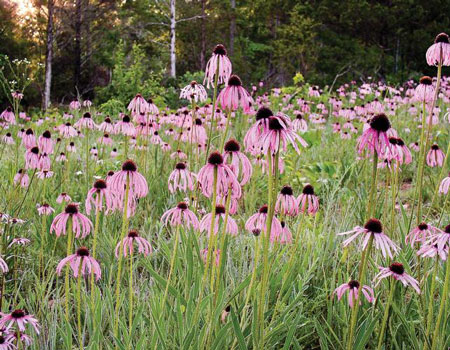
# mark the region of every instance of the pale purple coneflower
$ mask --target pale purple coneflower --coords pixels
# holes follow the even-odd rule
[[[25,154],[25,168],[28,169],[38,169],[39,167],[39,159],[40,159],[39,155],[39,151],[38,147],[33,147],[29,149],[28,148]]]
[[[420,290],[418,281],[406,273],[403,264],[397,262],[393,262],[389,267],[385,267],[379,266],[380,272],[375,276],[374,281],[376,286],[380,283],[382,279],[392,276],[395,280],[401,281],[404,286],[410,286],[420,295]]]
[[[374,242],[377,249],[381,250],[383,257],[389,256],[392,260],[393,256],[392,252],[397,253],[400,248],[391,240],[383,232],[382,223],[378,220],[373,218],[368,220],[364,227],[356,226],[352,230],[345,232],[340,233],[337,235],[344,235],[353,234],[343,242],[344,247],[350,244],[354,240],[358,237],[362,235],[363,239],[361,246],[362,249],[365,249],[368,243],[371,236],[373,236]]]
[[[149,109],[149,106],[147,101],[143,98],[141,94],[136,94],[136,95],[130,102],[127,108],[133,115],[138,115],[142,113],[146,113]]]
[[[311,215],[315,215],[319,209],[319,200],[317,196],[315,194],[313,186],[309,184],[308,184],[303,187],[302,193],[297,199],[298,206],[301,213],[305,213],[306,212]]]
[[[29,239],[25,238],[14,238],[8,246],[9,247],[11,247],[15,245],[21,246],[25,246],[28,245],[31,241]]]
[[[89,112],[87,112],[83,114],[82,118],[79,119],[74,125],[74,127],[80,130],[83,128],[92,129],[94,129],[96,126]]]
[[[77,136],[78,134],[77,130],[72,126],[70,122],[68,122],[59,126],[58,125],[58,130],[61,136],[65,138],[68,138]]]
[[[60,275],[65,265],[69,264],[75,278],[77,278],[80,273],[83,276],[93,273],[96,277],[97,282],[101,277],[101,271],[99,263],[91,256],[89,254],[89,250],[85,247],[81,247],[77,249],[76,254],[72,254],[61,260],[58,264],[56,270],[57,274]]]
[[[97,128],[105,133],[113,133],[114,131],[114,126],[109,116],[107,116],[102,123],[99,124]]]
[[[444,247],[449,246],[450,246],[450,224],[443,229],[445,230],[440,230],[435,234],[431,237],[431,239],[426,243],[431,244],[437,244],[439,249],[444,249]]]
[[[9,270],[7,263],[5,262],[1,256],[0,257],[0,269],[4,274],[8,272]]]
[[[30,128],[28,129],[27,129],[23,135],[21,142],[23,146],[27,149],[30,149],[36,146],[37,146],[36,139],[36,138],[32,129]]]
[[[194,174],[188,170],[186,163],[180,162],[176,164],[175,168],[169,176],[168,181],[168,187],[170,192],[173,193],[179,190],[184,192],[188,191],[193,191],[194,187]]]
[[[0,121],[3,120],[12,125],[16,125],[16,121],[14,113],[11,107],[7,107],[0,115]]]
[[[204,87],[200,84],[193,80],[190,84],[181,89],[180,96],[178,97],[186,99],[191,102],[192,102],[193,99],[196,103],[206,101],[207,97],[207,93]]]
[[[59,205],[60,204],[64,202],[70,202],[72,200],[70,196],[67,193],[63,192],[57,197],[56,201]]]
[[[445,156],[444,152],[441,150],[437,144],[433,144],[426,157],[427,165],[431,167],[442,167],[444,162]]]
[[[2,142],[8,145],[10,145],[14,144],[14,140],[11,133],[9,132],[6,133],[6,134],[2,136]]]
[[[219,44],[214,49],[211,57],[207,63],[205,70],[205,76],[203,84],[206,82],[207,88],[214,84],[216,77],[216,73],[218,73],[217,80],[218,84],[224,84],[228,80],[231,75],[232,71],[232,65],[230,60],[227,55],[227,51],[223,45]]]
[[[41,151],[48,154],[52,154],[53,152],[54,146],[54,142],[51,137],[51,133],[47,130],[43,132],[43,133],[38,139],[38,146]]]
[[[231,190],[232,197],[236,198],[240,198],[241,194],[241,187],[234,173],[229,166],[225,164],[222,155],[218,152],[212,152],[208,158],[207,164],[201,168],[197,176],[197,180],[201,186],[202,193],[209,198],[213,194],[214,176],[214,172],[217,171],[217,181],[216,190],[217,194],[224,196]]]
[[[187,159],[187,155],[185,153],[178,149],[178,150],[172,153],[171,153],[170,157],[173,159],[177,159],[177,158],[181,160]]]
[[[252,174],[252,166],[250,161],[247,156],[240,151],[240,145],[235,139],[231,139],[225,143],[224,148],[224,154],[223,159],[226,164],[228,159],[231,159],[231,163],[229,165],[230,169],[233,171],[238,179],[241,175],[242,177],[240,181],[241,187],[248,182]]]
[[[244,142],[245,150],[253,155],[261,153],[260,141],[263,134],[268,130],[269,126],[269,118],[273,116],[273,112],[269,108],[261,107],[256,113],[255,117],[256,121],[248,130],[244,138]]]
[[[218,266],[220,261],[220,249],[215,249],[212,254],[213,256],[213,260],[215,265]],[[206,264],[208,256],[208,248],[206,248],[201,251],[201,256],[204,263]]]
[[[119,134],[121,134],[127,136],[135,136],[136,134],[136,129],[131,121],[130,117],[128,115],[124,115],[121,121],[117,122],[114,126],[114,133]]]
[[[271,244],[276,242],[280,244],[291,244],[292,242],[292,234],[291,232],[284,221],[280,221],[281,226],[281,230],[278,235],[275,235],[271,234],[270,240]]]
[[[266,222],[268,214],[268,208],[266,204],[259,209],[257,213],[249,217],[245,224],[245,229],[251,233],[259,232],[266,232],[267,225]],[[282,229],[281,223],[275,215],[273,218],[271,230],[271,237],[275,238],[280,236]]]
[[[237,75],[231,75],[228,81],[228,86],[222,89],[217,98],[217,100],[221,108],[225,111],[234,111],[238,109],[238,108],[242,108],[243,112],[245,113],[249,112],[250,108],[254,102],[253,99],[246,89],[242,87],[242,83],[240,79]]]
[[[113,144],[113,140],[110,138],[108,133],[106,133],[101,137],[97,139],[98,143],[103,145],[110,146]]]
[[[280,113],[269,118],[268,125],[268,130],[265,131],[261,137],[260,145],[262,153],[266,154],[269,152],[273,155],[282,150],[286,151],[288,143],[292,144],[297,153],[300,153],[297,143],[298,142],[304,147],[308,146],[307,142],[292,130],[292,126],[288,117]]]
[[[446,195],[448,193],[450,186],[450,172],[449,175],[445,178],[442,181],[439,187],[439,193]]]
[[[4,335],[3,331],[0,336],[0,350],[15,350],[16,348],[15,344],[14,343],[16,342],[16,338],[13,336],[13,332],[9,333],[5,333]]]
[[[165,225],[178,226],[176,225],[190,226],[195,230],[199,230],[200,224],[199,226],[199,221],[196,216],[192,211],[188,209],[188,206],[186,202],[180,202],[176,207],[168,210],[162,215],[161,220]]]
[[[302,113],[298,113],[296,116],[296,117],[292,123],[293,130],[297,132],[298,131],[302,132],[306,132],[308,130],[308,126],[306,121],[301,114]]]
[[[39,324],[37,319],[32,315],[27,314],[24,310],[20,309],[16,309],[9,314],[4,314],[0,320],[0,328],[4,328],[9,331],[12,327],[16,326],[20,332],[24,332],[26,329],[26,324],[30,324],[36,333],[39,334]]]
[[[17,173],[15,175],[13,180],[15,185],[19,185],[23,188],[24,188],[28,187],[30,179],[25,169],[19,169]]]
[[[77,110],[81,108],[81,105],[79,101],[78,100],[74,100],[70,102],[69,107],[69,108],[73,110]]]
[[[420,80],[418,85],[415,90],[415,93],[414,98],[419,102],[425,103],[430,102],[434,99],[435,89],[432,84],[432,78],[428,76],[423,76]]]
[[[44,203],[37,208],[38,214],[42,216],[42,215],[46,215],[46,216],[50,215],[56,211],[49,205],[50,204]]]
[[[108,184],[112,191],[119,193],[124,193],[128,178],[129,187],[133,194],[135,196],[139,198],[145,197],[148,193],[148,187],[146,179],[137,171],[137,165],[131,160],[126,160],[122,165],[122,170],[115,173],[108,179]]]
[[[347,283],[345,283],[336,288],[333,293],[337,295],[339,301],[347,290],[348,292],[348,304],[352,309],[358,297],[358,291],[360,287],[360,283],[356,280],[352,280]],[[373,303],[375,300],[374,292],[373,289],[363,284],[361,292],[369,303]],[[361,301],[359,303],[361,306]]]
[[[114,210],[115,204],[113,195],[108,188],[106,181],[100,179],[95,181],[92,188],[88,191],[85,202],[86,213],[89,215],[91,211],[93,204],[96,211],[103,211],[103,203],[105,203],[106,209],[105,213]]]
[[[425,244],[421,246],[421,248],[417,251],[417,255],[422,257],[433,258],[437,256],[439,256],[441,260],[445,261],[447,259],[449,252],[449,245],[447,244],[441,247],[438,246],[438,244]]]
[[[283,215],[292,216],[296,216],[299,211],[299,207],[298,202],[296,198],[293,194],[293,189],[289,186],[283,186],[278,196],[275,206],[275,211]]]
[[[410,244],[413,248],[415,243],[419,243],[423,244],[428,240],[434,235],[439,232],[441,230],[437,228],[424,222],[422,222],[410,232],[408,234],[405,238],[405,243]]]
[[[226,210],[223,205],[216,205],[215,211],[214,226],[214,234],[218,234],[220,222],[221,220],[223,225],[225,222]],[[225,227],[225,232],[235,237],[238,233],[238,227],[234,219],[228,214],[226,229]],[[200,232],[206,231],[209,238],[210,233],[209,229],[210,229],[212,217],[212,213],[209,213],[204,216],[200,222]]]
[[[123,256],[127,258],[127,255],[133,256],[134,250],[134,243],[136,243],[138,247],[138,252],[144,255],[144,256],[148,256],[153,250],[149,242],[145,239],[139,236],[138,232],[135,230],[130,230],[125,238],[117,244],[115,250],[115,254],[118,259],[120,252],[121,245],[123,248]]]
[[[69,219],[73,220],[72,221],[72,229],[75,234],[75,238],[84,238],[90,233],[93,226],[92,222],[84,215],[79,212],[78,205],[73,203],[67,205],[64,211],[56,216],[53,221],[50,228],[50,233],[54,232],[58,238],[61,234],[66,235],[67,225]]]
[[[433,45],[428,48],[426,54],[426,58],[428,65],[433,66],[437,66],[441,62],[443,66],[450,66],[450,43],[449,36],[445,33],[439,33],[436,37]]]
[[[384,114],[377,114],[370,120],[369,125],[358,140],[358,151],[361,155],[365,149],[369,155],[373,154],[375,152],[381,157],[386,151],[390,147],[387,130],[391,129],[391,125],[388,117]]]

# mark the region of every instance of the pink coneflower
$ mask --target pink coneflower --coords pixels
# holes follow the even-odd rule
[[[277,116],[270,117],[268,123],[268,130],[265,131],[261,137],[261,142],[260,142],[262,153],[266,154],[271,151],[271,154],[275,154],[281,150],[286,151],[288,142],[292,144],[297,153],[300,153],[297,143],[298,142],[304,147],[308,146],[307,142],[297,134],[293,131],[289,120],[286,116],[279,113]]]
[[[73,127],[72,127],[71,123],[68,122],[59,126],[58,127],[59,132],[62,137],[67,138],[74,137],[78,135],[77,130]]]
[[[182,98],[186,99],[191,102],[193,99],[196,103],[198,102],[202,102],[206,101],[207,97],[207,93],[205,89],[202,85],[197,83],[196,81],[192,81],[191,83],[183,88],[180,93],[180,98]]]
[[[159,110],[157,106],[156,106],[151,98],[149,98],[147,99],[148,107],[148,114],[152,115],[156,115],[159,114]],[[151,118],[150,118],[150,120],[155,120]]]
[[[385,267],[379,266],[380,272],[375,276],[374,281],[376,281],[375,287],[380,283],[382,279],[392,276],[396,280],[398,280],[403,283],[404,286],[409,286],[413,287],[418,294],[420,294],[420,290],[418,281],[406,273],[403,264],[397,262],[393,262],[389,267]]]
[[[88,112],[86,112],[74,125],[75,128],[80,129],[85,128],[90,129],[94,129],[96,126],[93,120],[92,119],[91,114]]]
[[[129,187],[135,197],[142,198],[148,194],[148,187],[146,179],[137,171],[137,165],[131,160],[126,160],[122,165],[122,170],[115,173],[108,180],[108,184],[112,191],[124,194],[128,178]]]
[[[151,143],[157,145],[162,144],[163,142],[163,141],[159,135],[159,133],[158,131],[154,131],[152,136],[150,140]]]
[[[299,210],[298,205],[297,199],[293,194],[293,189],[289,186],[283,186],[278,196],[275,206],[275,211],[284,215],[293,216],[297,215]]]
[[[296,116],[296,117],[292,123],[293,130],[297,132],[298,131],[305,132],[308,130],[308,126],[306,121],[300,113],[299,112]]]
[[[8,246],[9,247],[14,246],[12,245],[24,246],[28,245],[31,241],[29,239],[25,238],[14,238]]]
[[[435,89],[432,84],[432,78],[428,76],[423,76],[420,80],[418,85],[415,90],[415,94],[414,96],[417,101],[422,102],[430,102],[432,101],[434,97]]]
[[[193,175],[187,168],[186,164],[181,162],[176,164],[175,168],[169,176],[168,181],[168,187],[170,192],[173,193],[178,190],[185,192],[188,190],[193,191],[194,187],[194,182]]]
[[[450,172],[449,175],[445,178],[442,181],[439,187],[439,193],[446,195],[448,193],[450,186]]]
[[[192,128],[188,135],[189,141],[193,143],[204,144],[207,142],[207,133],[200,118],[196,118],[194,124],[193,122]]]
[[[426,57],[427,63],[431,66],[437,66],[442,59],[442,66],[450,66],[450,43],[449,36],[445,33],[439,33],[436,37],[433,45],[429,47],[426,53]]]
[[[347,140],[351,139],[351,134],[346,131],[342,131],[340,134],[341,139],[346,140]]]
[[[258,212],[250,217],[246,222],[245,229],[251,233],[259,232],[266,232],[267,225],[266,223],[268,211],[267,205],[265,205],[260,208]],[[273,218],[271,230],[271,239],[275,239],[275,238],[280,236],[282,229],[281,223],[275,215]]]
[[[405,243],[407,244],[409,243],[413,248],[415,243],[419,243],[423,244],[435,234],[441,231],[437,228],[426,223],[422,222],[408,234],[405,238]]]
[[[81,108],[81,105],[79,101],[77,100],[75,100],[71,102],[70,101],[69,108],[73,110],[77,110]]]
[[[113,140],[108,136],[110,135],[106,133],[101,137],[97,139],[99,140],[97,140],[99,144],[110,146],[113,144]]]
[[[110,153],[111,158],[116,158],[118,154],[118,153],[116,148],[113,148]]]
[[[219,249],[215,249],[212,254],[212,260],[216,266],[218,266],[220,261],[220,251]],[[206,248],[201,251],[201,256],[204,263],[206,264],[208,255],[208,248]]]
[[[64,211],[56,216],[53,221],[50,228],[50,233],[54,232],[58,238],[61,234],[66,235],[67,223],[70,218],[72,221],[72,229],[75,234],[75,238],[84,238],[90,233],[93,226],[91,221],[87,217],[80,213],[77,204],[72,203],[67,205]]]
[[[82,104],[83,106],[88,108],[92,106],[92,101],[88,100],[84,100]]]
[[[246,89],[242,87],[242,83],[240,79],[237,75],[231,75],[228,81],[228,86],[223,89],[219,94],[217,98],[219,104],[221,108],[225,111],[235,111],[240,107],[246,114],[250,109],[250,108],[254,102],[253,99]]]
[[[70,142],[68,146],[67,144],[67,151],[73,153],[75,153],[77,149],[74,142]]]
[[[6,263],[0,255],[0,269],[4,274],[8,272],[9,270],[9,269]]]
[[[447,258],[449,253],[449,245],[445,245],[442,247],[440,247],[436,244],[423,244],[419,250],[418,249],[417,255],[422,257],[433,258],[437,256],[439,256],[444,262]]]
[[[51,138],[51,133],[48,131],[44,131],[44,133],[40,136],[39,137],[38,142],[38,146],[41,151],[46,153],[48,154],[52,154],[53,152],[54,142]]]
[[[396,160],[401,164],[410,164],[412,161],[412,156],[410,151],[401,138],[396,138],[396,146],[395,144],[396,152]]]
[[[437,144],[432,144],[431,148],[426,157],[426,159],[428,166],[433,167],[437,167],[435,166],[441,167],[443,166],[444,158],[445,160],[445,155],[442,150],[441,150]]]
[[[261,151],[260,143],[262,135],[269,129],[269,119],[273,116],[273,112],[269,108],[261,107],[256,113],[255,117],[256,121],[249,129],[246,134],[244,138],[244,142],[245,150],[253,155],[258,155]]]
[[[3,120],[12,125],[16,125],[16,121],[14,113],[11,107],[7,107],[0,115],[0,121]]]
[[[136,130],[134,126],[131,122],[131,120],[129,116],[125,115],[126,116],[123,116],[122,120],[116,123],[114,127],[114,132],[117,134],[122,134],[128,136],[132,136],[136,135]]]
[[[119,257],[120,248],[123,247],[123,257],[127,257],[128,254],[132,256],[134,252],[134,243],[138,244],[138,252],[144,255],[144,256],[148,256],[152,252],[152,248],[149,242],[145,239],[139,236],[138,232],[135,230],[130,230],[127,235],[123,240],[118,243],[115,249],[115,253],[116,257]]]
[[[47,215],[45,216],[51,215],[55,211],[49,204],[45,203],[43,204],[37,208],[39,216],[40,215]]]
[[[209,155],[207,164],[201,168],[197,176],[197,180],[201,186],[202,193],[209,198],[213,194],[214,176],[214,172],[217,171],[217,182],[216,191],[221,196],[225,196],[231,188],[231,193],[233,198],[240,198],[241,194],[241,187],[234,173],[228,165],[224,164],[223,158],[221,154],[217,152],[214,152]]]
[[[60,204],[64,202],[70,202],[72,200],[70,196],[67,193],[63,192],[57,197],[56,201],[59,205]]]
[[[344,247],[348,245],[359,236],[362,235],[364,236],[361,248],[365,249],[372,234],[374,238],[375,247],[381,250],[384,258],[388,256],[392,259],[393,258],[392,249],[396,254],[399,250],[399,247],[393,242],[383,232],[382,225],[380,221],[373,218],[368,220],[364,227],[357,226],[352,230],[345,232],[337,234],[340,235],[345,235],[352,234],[352,236],[347,239],[343,242]]]
[[[0,334],[0,350],[15,350],[16,348],[17,347],[13,344],[16,340],[12,333],[7,334],[9,333],[3,334],[3,332],[1,336]]]
[[[216,71],[218,74],[217,81],[219,85],[224,83],[228,80],[231,75],[232,71],[232,66],[231,62],[227,56],[227,51],[223,45],[220,44],[215,47],[213,51],[212,56],[207,63],[205,70],[205,76],[203,84],[206,82],[208,88],[213,85],[216,78]]]
[[[428,243],[429,244],[437,244],[438,248],[442,250],[443,249],[447,246],[447,247],[450,246],[450,224],[445,227],[443,231],[439,230],[439,232],[433,235]]]
[[[114,198],[112,194],[107,187],[106,181],[100,179],[96,180],[92,188],[88,191],[87,196],[85,202],[86,213],[89,215],[94,204],[96,211],[103,211],[103,202],[105,202],[106,208],[106,213],[114,209]]]
[[[229,166],[238,179],[242,175],[240,182],[241,186],[242,186],[248,182],[252,174],[252,166],[249,160],[246,155],[240,152],[240,145],[235,139],[231,139],[225,143],[224,150],[224,154],[223,158],[225,163],[226,163],[228,159],[231,159]]]
[[[188,205],[184,202],[180,202],[176,207],[168,210],[162,215],[161,220],[166,225],[170,224],[171,226],[175,226],[179,225],[188,226],[192,227],[195,230],[199,230],[200,225],[198,220],[194,213],[188,209]]]
[[[166,143],[162,143],[164,144],[161,144],[161,149],[165,152],[167,152],[171,150],[171,148],[170,144]]]
[[[221,220],[223,225],[225,222],[226,210],[223,205],[216,205],[214,224],[214,234],[218,234],[220,222]],[[212,217],[212,213],[209,213],[204,216],[200,222],[200,232],[206,231],[209,238]],[[234,219],[228,214],[226,229],[225,227],[225,232],[232,235],[232,236],[236,236],[238,232],[238,227]]]
[[[9,132],[5,134],[2,138],[2,142],[8,145],[10,145],[14,144],[14,140],[11,133]]]
[[[416,152],[419,152],[420,148],[418,142],[413,142],[415,143],[411,143],[409,146],[409,148]]]
[[[315,215],[319,209],[319,202],[318,198],[315,194],[313,186],[309,184],[308,184],[303,187],[302,193],[297,199],[298,206],[301,213],[305,213],[307,209],[307,213],[311,215]]]
[[[14,98],[12,99],[21,100],[24,96],[24,94],[22,93],[18,90],[17,90],[13,92],[12,91],[11,96]]]
[[[26,149],[29,149],[38,145],[36,143],[36,138],[32,129],[30,128],[28,129],[27,129],[23,135],[22,139],[22,143]]]
[[[187,159],[187,155],[183,152],[181,150],[177,150],[177,151],[172,153],[170,156],[172,159],[177,159],[177,158],[181,160]]]
[[[137,94],[130,102],[127,108],[133,115],[138,115],[142,113],[146,113],[148,110],[148,106],[149,108],[147,101],[143,98],[141,94]]]
[[[49,178],[53,177],[54,173],[53,171],[47,170],[41,170],[36,173],[37,178],[42,180],[43,179]]]
[[[0,328],[4,328],[7,330],[11,329],[13,326],[17,326],[17,327],[20,332],[24,332],[26,329],[25,325],[30,324],[36,333],[39,334],[39,325],[37,319],[32,315],[28,315],[25,311],[21,309],[17,309],[9,314],[4,315],[0,320]]]
[[[386,150],[386,148],[390,147],[387,132],[391,127],[390,122],[388,118],[385,114],[378,114],[373,117],[370,121],[369,126],[358,140],[358,151],[361,155],[365,149],[370,156],[375,151],[380,157]]]
[[[14,184],[16,185],[20,184],[21,187],[24,188],[28,187],[29,183],[29,177],[26,171],[27,170],[21,169],[20,168],[14,177]]]
[[[51,165],[51,161],[49,156],[45,153],[41,153],[40,155],[39,153],[38,169],[42,170],[46,170],[50,169]]]
[[[38,169],[39,167],[39,159],[40,159],[39,155],[39,151],[38,147],[33,147],[29,149],[28,148],[25,154],[25,168],[28,169]]]
[[[272,243],[276,242],[280,244],[291,244],[292,242],[292,234],[291,232],[284,221],[280,222],[282,228],[278,236],[276,236],[271,234],[270,241]]]
[[[112,133],[114,130],[114,125],[113,125],[109,116],[107,116],[104,120],[98,127],[98,129],[106,133]]]
[[[73,272],[74,277],[77,278],[80,272],[82,276],[89,275],[92,273],[96,276],[96,282],[101,278],[101,271],[99,263],[95,259],[89,255],[89,250],[85,247],[80,247],[75,254],[70,255],[60,261],[56,269],[57,274],[60,275],[64,266],[69,263],[69,265]]]
[[[332,129],[333,127],[333,133],[339,133],[341,130],[341,126],[339,122],[335,122],[337,123],[333,123]]]
[[[350,282],[342,284],[334,290],[333,294],[337,295],[338,300],[340,300],[346,291],[349,291],[348,296],[348,303],[351,308],[353,308],[354,304],[358,297],[358,291],[360,287],[360,283],[355,280],[351,280]],[[361,291],[364,296],[369,303],[373,303],[375,299],[374,293],[373,289],[363,284]],[[360,303],[361,305],[361,300]]]

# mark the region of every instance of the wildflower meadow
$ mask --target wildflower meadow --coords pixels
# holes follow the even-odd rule
[[[171,349],[336,349],[389,349],[442,350],[450,348],[450,205],[448,200],[450,185],[450,78],[442,73],[450,63],[450,41],[446,33],[435,33],[423,55],[423,65],[435,74],[394,84],[369,76],[363,81],[351,80],[327,87],[301,82],[293,86],[266,86],[266,82],[244,84],[224,44],[211,47],[201,75],[176,91],[180,105],[174,109],[157,95],[150,96],[136,88],[126,106],[114,105],[114,98],[102,106],[81,95],[42,111],[22,105],[34,77],[27,74],[28,61],[7,59],[10,71],[18,77],[12,82],[1,74],[5,103],[0,114],[0,350],[49,349]]]

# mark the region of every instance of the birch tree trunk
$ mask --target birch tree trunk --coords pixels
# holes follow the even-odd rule
[[[47,110],[50,104],[51,87],[52,73],[53,46],[53,5],[53,0],[48,0],[48,11],[47,34],[46,56],[45,67],[45,82],[44,89],[43,110]]]
[[[76,0],[75,17],[75,36],[74,61],[75,59],[74,66],[74,84],[75,92],[78,96],[78,91],[79,87],[81,71],[81,36],[82,14],[82,0]]]
[[[229,40],[230,38],[229,49],[229,55],[233,57],[234,51],[234,45],[236,29],[236,16],[235,12],[236,6],[236,0],[231,0],[231,12],[230,31],[230,35]]]
[[[176,78],[176,46],[175,48],[176,40],[176,0],[170,0],[170,54],[171,72],[170,74],[172,78]]]

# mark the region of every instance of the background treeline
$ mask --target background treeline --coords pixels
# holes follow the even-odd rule
[[[232,59],[234,71],[240,75],[246,85],[263,81],[269,86],[290,85],[295,74],[300,72],[308,82],[323,85],[332,83],[336,77],[338,82],[364,79],[370,76],[392,82],[400,82],[423,73],[431,73],[425,62],[425,52],[437,33],[450,29],[450,0],[386,0],[382,1],[350,0],[346,1],[332,0],[303,1],[289,0],[31,0],[35,9],[31,16],[18,16],[17,7],[9,0],[0,0],[0,54],[5,54],[12,58],[27,58],[37,66],[39,62],[43,65],[26,94],[25,104],[37,106],[45,104],[46,96],[54,103],[67,103],[77,95],[103,103],[112,99],[124,102],[137,91],[164,99],[169,103],[175,102],[176,88],[193,79],[202,79],[199,71],[203,69],[215,44],[222,43],[226,46]],[[45,82],[51,78],[50,90],[46,92]],[[51,65],[50,77],[44,73]]]

